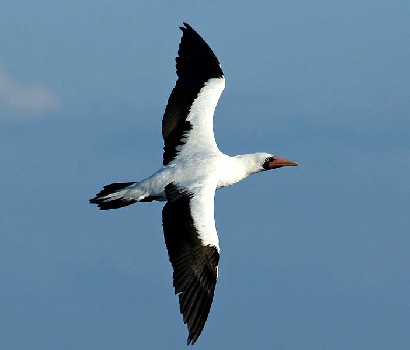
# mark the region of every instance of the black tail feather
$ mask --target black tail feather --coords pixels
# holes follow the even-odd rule
[[[103,190],[100,191],[96,196],[96,197],[90,200],[90,203],[97,204],[93,202],[92,201],[98,198],[99,197],[103,197],[123,189],[127,187],[136,183],[137,182],[126,182],[122,183],[112,183],[103,187]]]
[[[99,209],[103,210],[116,209],[126,206],[131,205],[137,201],[134,199],[121,198],[113,199],[104,199],[104,197],[114,193],[122,190],[131,185],[135,184],[137,182],[126,182],[124,183],[114,183],[104,186],[103,190],[98,193],[95,197],[89,200],[90,203],[98,205]]]

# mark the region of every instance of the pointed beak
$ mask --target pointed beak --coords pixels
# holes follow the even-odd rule
[[[297,163],[293,161],[278,157],[274,157],[274,161],[268,163],[269,169],[274,169],[286,166],[298,166],[298,163]]]

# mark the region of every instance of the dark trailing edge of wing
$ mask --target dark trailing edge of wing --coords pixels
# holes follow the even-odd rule
[[[176,60],[176,68],[178,79],[168,101],[163,118],[162,125],[162,133],[164,140],[164,145],[163,164],[165,165],[172,161],[177,155],[177,146],[184,144],[183,138],[190,130],[192,126],[186,119],[189,113],[191,106],[201,89],[210,78],[223,78],[223,73],[217,58],[211,49],[198,33],[191,28],[188,24],[184,23],[184,27],[180,27],[183,32]]]
[[[188,192],[180,189],[171,183],[166,186],[165,190],[168,201],[165,205],[163,211],[163,226],[165,239],[170,261],[173,267],[173,282],[175,293],[179,295],[180,310],[189,332],[187,344],[194,344],[203,330],[206,321],[212,304],[217,277],[217,267],[219,260],[219,254],[216,247],[202,244],[192,218],[190,208],[190,202],[192,195]]]
[[[129,186],[135,184],[135,182],[127,182],[123,183],[112,183],[108,185],[104,186],[103,190],[98,193],[95,197],[88,201],[92,204],[98,204],[99,209],[103,210],[116,209],[126,206],[130,205],[136,202],[136,200],[120,198],[118,199],[106,201],[102,198],[108,195],[124,189]]]

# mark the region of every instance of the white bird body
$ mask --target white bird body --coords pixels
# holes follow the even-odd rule
[[[171,263],[174,269],[173,280],[176,293],[179,297],[181,313],[189,331],[188,344],[193,344],[201,333],[208,316],[212,302],[217,278],[220,247],[214,217],[214,196],[217,189],[237,183],[248,176],[259,172],[297,164],[294,162],[265,153],[248,154],[231,157],[220,151],[215,140],[213,129],[213,115],[220,96],[225,86],[225,80],[220,64],[211,49],[199,35],[186,22],[182,28],[183,33],[176,61],[178,80],[169,98],[162,122],[162,133],[164,140],[163,166],[154,174],[139,182],[115,183],[106,186],[90,202],[99,206],[103,210],[120,208],[137,202],[166,201],[162,214],[165,240]]]
[[[233,157],[224,154],[218,150],[218,152],[193,154],[191,157],[181,157],[160,169],[152,175],[145,179],[129,186],[120,191],[109,194],[100,198],[107,201],[115,200],[120,198],[141,201],[147,198],[153,197],[158,201],[166,201],[165,188],[171,182],[185,188],[189,188],[191,192],[195,192],[195,188],[200,188],[204,186],[214,184],[216,189],[232,185],[253,174],[265,170],[261,167],[257,167],[265,158],[269,157],[269,153],[261,153],[241,155]]]

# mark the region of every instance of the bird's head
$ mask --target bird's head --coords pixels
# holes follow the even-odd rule
[[[265,170],[270,170],[280,168],[286,166],[298,166],[298,163],[297,163],[293,161],[278,157],[273,155],[270,155],[263,158],[262,168]]]
[[[234,157],[242,168],[244,169],[246,176],[260,172],[275,169],[286,166],[295,166],[299,165],[296,162],[292,161],[272,155],[268,153],[262,152],[257,153],[240,155]]]

